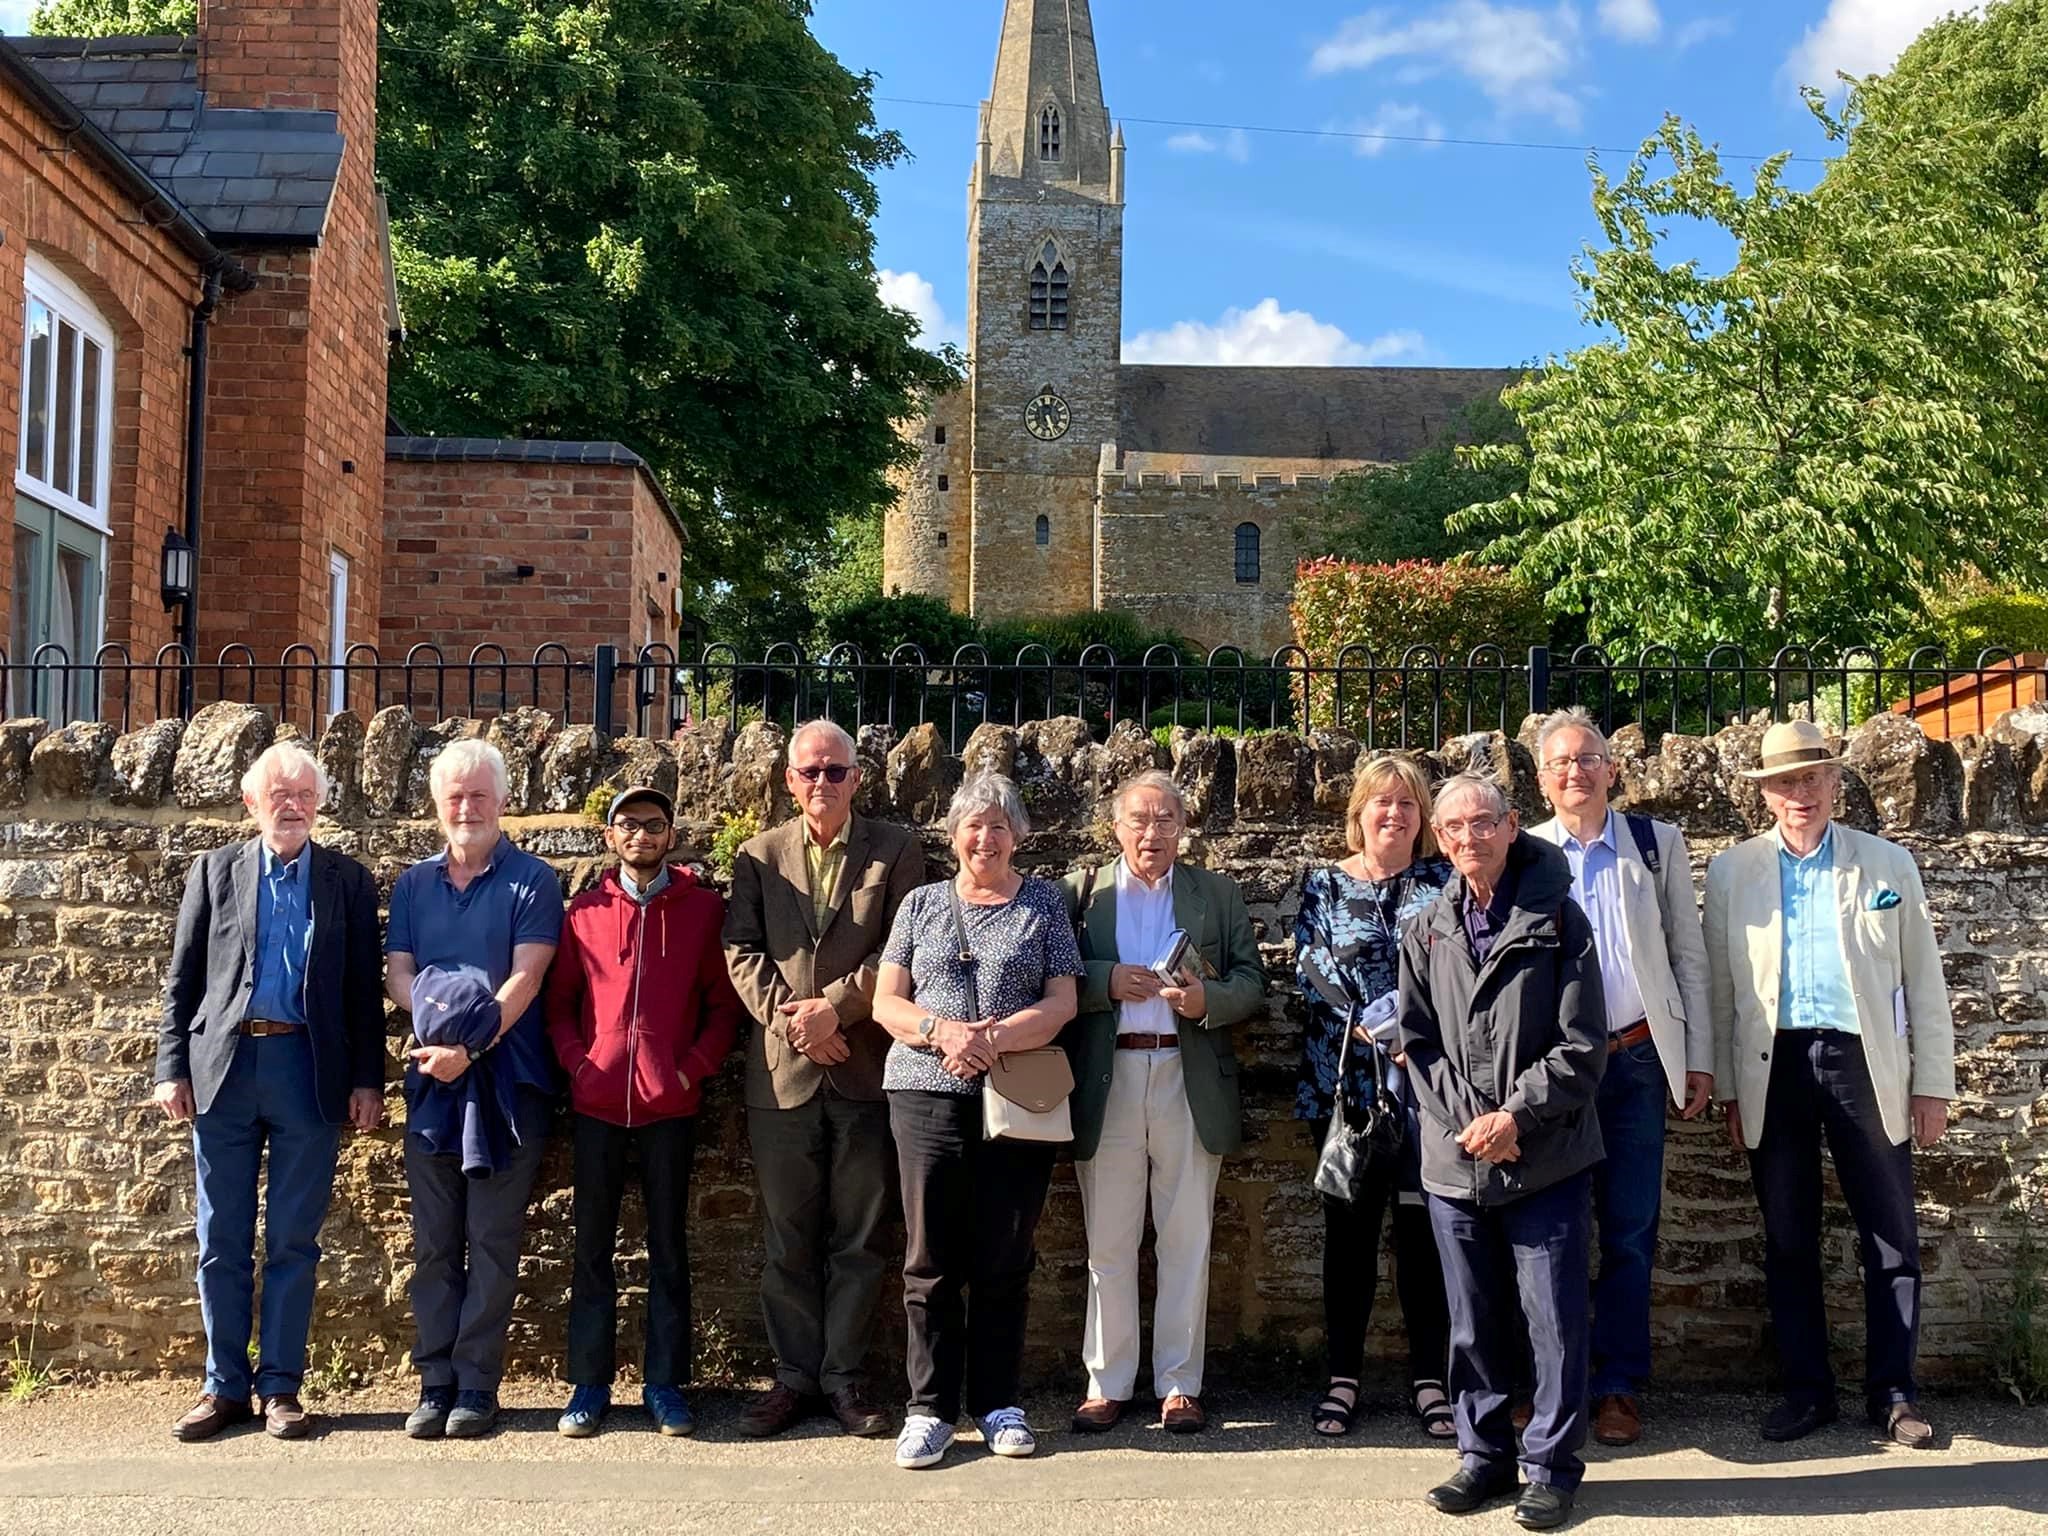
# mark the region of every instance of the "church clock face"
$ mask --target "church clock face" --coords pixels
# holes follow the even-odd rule
[[[1024,422],[1031,435],[1040,441],[1051,442],[1063,437],[1071,426],[1071,411],[1066,401],[1048,386],[1027,404],[1024,411]]]

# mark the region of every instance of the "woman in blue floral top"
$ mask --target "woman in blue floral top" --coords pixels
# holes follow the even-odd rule
[[[1420,770],[1406,758],[1379,756],[1360,767],[1347,808],[1345,837],[1352,854],[1340,863],[1311,868],[1304,878],[1295,933],[1298,981],[1307,1008],[1295,1117],[1310,1121],[1319,1147],[1333,1117],[1343,1036],[1371,1004],[1397,989],[1400,930],[1450,883],[1453,870],[1439,857],[1427,824],[1428,786]],[[1347,1434],[1356,1410],[1364,1347],[1376,1285],[1381,1214],[1392,1204],[1396,1281],[1408,1337],[1412,1406],[1431,1438],[1450,1440],[1456,1432],[1444,1385],[1449,1327],[1441,1265],[1422,1198],[1415,1158],[1414,1112],[1397,1061],[1355,1034],[1345,1071],[1347,1103],[1366,1103],[1376,1070],[1410,1109],[1407,1166],[1390,1177],[1369,1179],[1354,1203],[1323,1196],[1326,1230],[1323,1276],[1329,1386],[1312,1413],[1315,1430],[1330,1437]]]

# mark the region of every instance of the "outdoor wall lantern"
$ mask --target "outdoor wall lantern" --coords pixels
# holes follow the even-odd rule
[[[192,545],[176,529],[166,531],[162,548],[161,565],[161,591],[165,609],[191,602],[194,593],[195,553]]]

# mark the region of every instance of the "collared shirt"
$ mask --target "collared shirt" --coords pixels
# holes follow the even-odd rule
[[[1600,835],[1585,845],[1567,831],[1562,846],[1572,870],[1574,895],[1593,929],[1601,972],[1609,1033],[1620,1033],[1643,1021],[1646,1012],[1635,973],[1626,925],[1617,828],[1620,818],[1610,808]]]
[[[1475,960],[1483,967],[1500,933],[1504,930],[1513,908],[1514,889],[1518,882],[1518,871],[1512,858],[1496,884],[1491,902],[1483,906],[1474,899],[1470,885],[1461,880],[1457,900],[1460,916]]]
[[[307,1023],[304,1005],[307,961],[311,943],[310,864],[310,839],[291,860],[283,860],[265,844],[261,851],[261,876],[257,907],[256,971],[246,1017],[302,1025]]]
[[[832,897],[844,865],[851,820],[850,816],[827,845],[820,846],[806,824],[803,843],[811,897],[817,926],[822,929],[831,910]]]
[[[1117,956],[1121,963],[1149,967],[1161,954],[1174,927],[1172,867],[1155,883],[1145,881],[1120,857],[1115,866]],[[1155,997],[1139,1002],[1123,1002],[1119,1015],[1119,1034],[1174,1035],[1178,1026],[1174,1012],[1163,997]]]
[[[1780,1029],[1832,1029],[1860,1034],[1860,1024],[1843,957],[1832,822],[1814,852],[1802,857],[1790,850],[1776,830],[1782,920],[1781,969],[1777,1023]]]
[[[622,887],[633,900],[644,906],[670,884],[669,866],[663,865],[644,890],[638,885],[629,869],[622,862],[617,869],[617,874]]]

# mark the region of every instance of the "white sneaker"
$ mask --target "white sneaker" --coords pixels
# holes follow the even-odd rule
[[[900,1468],[919,1469],[931,1467],[941,1461],[955,1438],[954,1428],[929,1415],[913,1414],[907,1417],[897,1438],[896,1463]]]
[[[992,1411],[978,1420],[985,1442],[994,1455],[1016,1458],[1028,1457],[1036,1451],[1036,1441],[1020,1408],[1004,1407]]]

